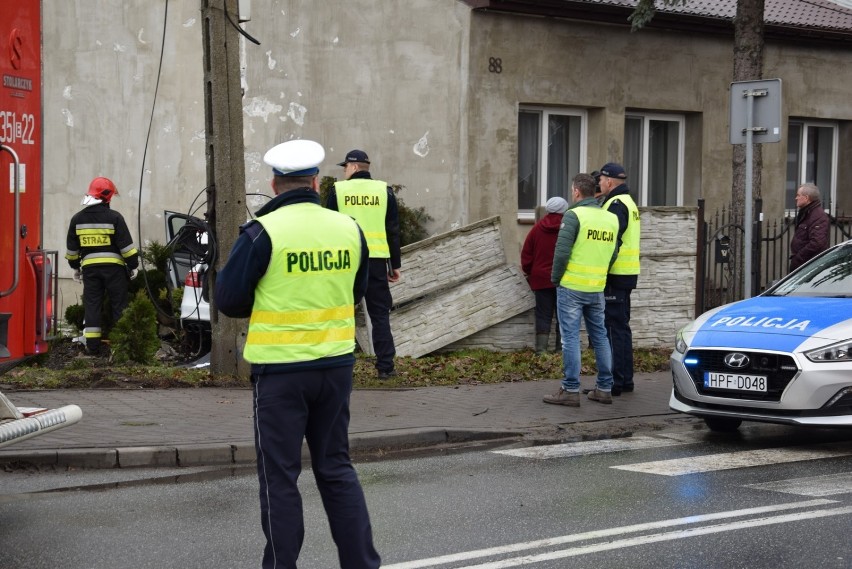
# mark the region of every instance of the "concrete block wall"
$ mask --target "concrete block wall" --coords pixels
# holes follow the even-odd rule
[[[694,317],[696,256],[697,246],[697,207],[657,207],[640,209],[642,227],[641,240],[641,271],[638,286],[631,296],[631,326],[636,347],[649,348],[656,347],[673,348],[676,331]],[[442,351],[479,348],[506,351],[522,349],[534,346],[534,311],[530,310],[446,346]],[[551,343],[556,339],[551,334]]]

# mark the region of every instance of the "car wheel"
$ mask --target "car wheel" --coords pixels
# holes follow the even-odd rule
[[[704,419],[705,423],[710,430],[714,432],[736,432],[743,421],[740,419],[735,419],[720,417],[705,417]]]

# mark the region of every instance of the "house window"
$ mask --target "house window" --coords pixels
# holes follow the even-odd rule
[[[683,204],[684,116],[641,114],[628,114],[625,119],[624,166],[628,175],[628,182],[633,199],[641,206],[678,206]]]
[[[518,200],[519,218],[533,219],[536,207],[544,204],[551,197],[560,196],[570,200],[571,181],[585,164],[586,115],[582,110],[551,109],[525,107],[520,109],[518,121]]]
[[[791,120],[788,127],[787,170],[785,193],[785,207],[790,215],[796,213],[795,194],[801,183],[813,183],[819,186],[823,208],[832,212],[836,188],[836,171],[838,140],[838,128],[836,123],[827,123],[798,120]]]

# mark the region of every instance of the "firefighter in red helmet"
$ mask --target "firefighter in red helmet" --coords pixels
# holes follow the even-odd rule
[[[130,279],[138,267],[138,254],[123,216],[109,207],[113,195],[119,195],[115,185],[109,178],[97,177],[90,184],[88,190],[81,203],[85,207],[72,217],[67,234],[67,251],[65,256],[74,272],[74,280],[83,283],[84,331],[87,351],[95,356],[101,352],[102,329],[101,312],[105,296],[109,296],[113,321],[117,321],[128,303],[128,287]]]

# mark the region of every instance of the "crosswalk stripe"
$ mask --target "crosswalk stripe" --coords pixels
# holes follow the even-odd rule
[[[744,487],[792,494],[817,497],[844,494],[852,494],[852,472],[783,480],[745,485]]]
[[[706,455],[683,458],[614,466],[610,468],[668,476],[678,476],[697,473],[802,461],[840,457],[852,455],[852,442],[842,442],[804,447],[775,448]]]
[[[675,438],[662,438],[642,436],[635,437],[586,441],[553,445],[547,445],[505,450],[496,450],[491,452],[503,455],[541,460],[612,452],[647,449],[681,445],[697,441],[686,442]]]
[[[544,553],[461,567],[458,569],[506,569],[511,567],[526,566],[535,563],[594,553],[674,540],[758,527],[848,514],[852,513],[852,505],[837,508],[807,511],[762,518],[757,518],[715,525],[690,528],[669,532],[640,536],[593,544]]]
[[[383,565],[384,569],[418,569],[428,567],[433,567],[475,559],[515,553],[528,550],[562,545],[595,539],[603,539],[627,534],[702,523],[793,510],[801,510],[834,504],[838,501],[827,499],[816,499],[803,502],[796,502],[689,516],[685,517],[597,530],[538,540],[463,552],[387,565]],[[809,512],[799,512],[804,515]]]

